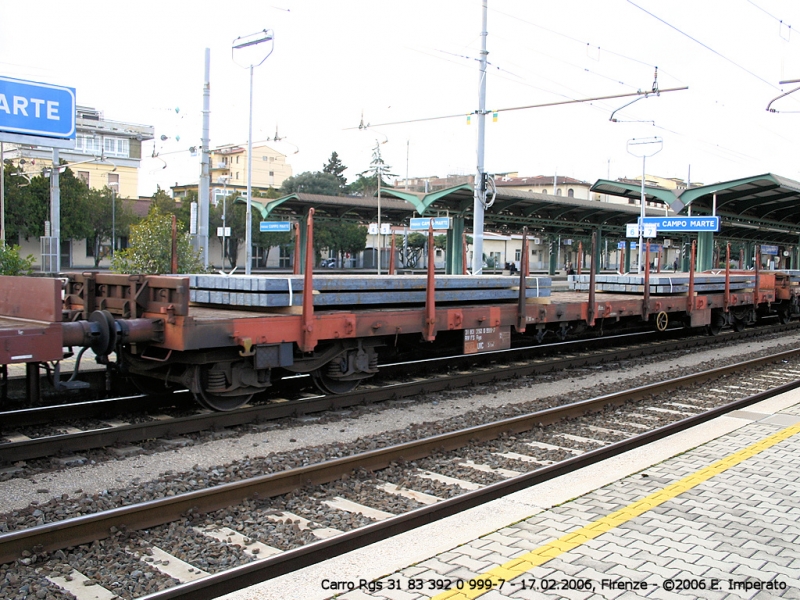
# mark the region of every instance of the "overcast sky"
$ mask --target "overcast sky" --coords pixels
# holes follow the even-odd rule
[[[0,0],[0,75],[75,87],[79,104],[101,109],[107,119],[154,125],[157,141],[145,143],[139,194],[151,195],[156,187],[197,182],[200,159],[189,157],[188,148],[200,144],[204,49],[211,49],[211,146],[247,142],[249,75],[230,56],[233,39],[267,28],[275,31],[274,52],[254,72],[254,141],[283,136],[285,140],[269,144],[285,154],[295,173],[320,170],[333,150],[339,152],[350,180],[367,168],[377,139],[394,174],[404,177],[475,173],[477,126],[462,117],[398,125],[375,124],[467,113],[478,108],[478,52],[480,47],[481,9],[480,0],[316,0],[181,2],[141,0],[137,2],[39,0],[34,11],[25,3]],[[489,0],[487,109],[497,109],[633,92],[652,87],[656,65],[660,90],[688,85],[689,89],[642,100],[608,118],[633,98],[499,113],[497,122],[486,121],[486,169],[491,172],[517,171],[522,175],[564,175],[586,180],[640,175],[642,161],[626,151],[628,139],[661,136],[664,150],[647,161],[647,173],[684,178],[706,183],[771,172],[800,181],[798,134],[800,127],[800,92],[773,103],[779,114],[765,111],[769,101],[799,84],[780,85],[778,81],[800,77],[800,13],[800,2],[785,0],[560,0]],[[357,130],[362,114],[370,129]]]

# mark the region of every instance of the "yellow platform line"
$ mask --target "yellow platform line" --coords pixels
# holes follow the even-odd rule
[[[723,458],[700,470],[648,496],[540,547],[477,576],[470,582],[465,582],[465,590],[452,589],[432,597],[431,600],[464,600],[477,598],[499,585],[522,575],[530,570],[580,546],[586,542],[618,527],[652,509],[672,499],[723,472],[791,437],[800,432],[800,424],[796,424],[767,437]]]

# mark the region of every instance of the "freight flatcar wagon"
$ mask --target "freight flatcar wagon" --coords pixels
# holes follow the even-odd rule
[[[113,377],[129,378],[146,394],[172,387],[187,387],[201,404],[218,411],[236,409],[283,377],[308,373],[322,392],[343,394],[378,372],[382,356],[438,348],[468,354],[510,348],[512,337],[541,342],[548,337],[562,339],[585,332],[605,332],[632,325],[663,331],[671,326],[706,327],[714,335],[726,324],[738,329],[768,314],[786,320],[799,314],[797,289],[800,272],[729,271],[664,275],[598,275],[593,268],[589,274],[571,277],[572,291],[551,294],[551,278],[530,276],[524,263],[518,276],[436,276],[430,260],[427,276],[381,276],[351,277],[313,274],[312,235],[308,237],[306,270],[303,276],[233,276],[215,275],[163,276],[84,273],[57,278],[0,277],[0,364],[27,363],[29,377],[38,377],[38,363],[61,360],[65,347],[91,348]]]

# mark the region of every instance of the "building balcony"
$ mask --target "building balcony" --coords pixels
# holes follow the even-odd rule
[[[227,164],[222,162],[218,162],[211,165],[211,170],[214,171],[225,171],[229,170],[230,166]]]

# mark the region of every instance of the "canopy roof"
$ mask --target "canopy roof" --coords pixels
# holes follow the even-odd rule
[[[646,186],[645,191],[647,198],[657,198],[667,203],[676,213],[704,215],[716,214],[722,218],[720,236],[751,241],[766,241],[792,244],[797,243],[800,232],[800,183],[768,173],[760,175],[681,190],[675,190]],[[592,191],[631,198],[639,198],[641,191],[640,185],[600,179],[591,187]]]
[[[551,233],[588,234],[595,226],[601,226],[607,232],[623,233],[626,223],[634,222],[640,213],[637,206],[595,201],[516,190],[499,190],[493,205],[485,211],[485,227],[513,232],[521,231],[524,226],[534,229],[546,229]],[[416,193],[393,188],[381,189],[381,208],[382,220],[400,225],[413,216],[463,216],[469,229],[474,201],[473,187],[465,184],[427,193]],[[363,222],[373,222],[377,215],[378,197],[330,196],[300,193],[294,193],[274,200],[253,198],[253,207],[260,212],[263,219],[296,218],[306,213],[309,207],[315,208],[316,218],[327,219],[345,219]],[[664,211],[648,208],[647,215],[662,215]]]

